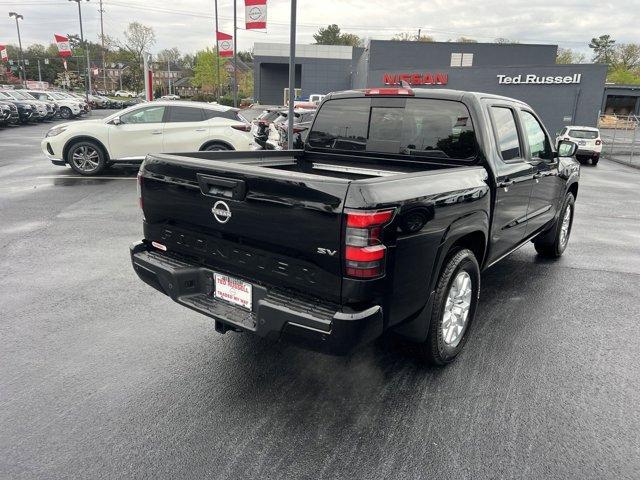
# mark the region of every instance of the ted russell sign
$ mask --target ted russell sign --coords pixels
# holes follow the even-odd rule
[[[497,75],[499,85],[500,84],[548,84],[546,85],[555,84],[579,84],[581,81],[581,74],[576,74],[565,76],[540,76],[533,74],[527,74],[525,75],[522,74],[511,76],[503,75]]]
[[[399,85],[403,80],[411,85],[446,85],[448,81],[448,75],[445,73],[401,73],[397,74],[391,73],[383,73],[383,83],[387,85]]]

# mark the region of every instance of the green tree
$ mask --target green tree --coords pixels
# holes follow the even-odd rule
[[[206,92],[220,91],[222,87],[229,84],[229,75],[225,68],[223,58],[220,62],[220,83],[218,83],[217,66],[218,54],[216,49],[205,48],[207,49],[199,51],[195,54],[194,74],[193,85],[200,88]]]
[[[614,68],[607,76],[607,81],[613,83],[623,85],[640,85],[640,72],[636,71],[634,72],[630,70],[622,68]]]
[[[456,42],[463,43],[478,43],[477,40],[468,37],[462,36],[456,40]]]
[[[618,44],[615,48],[615,68],[617,69],[622,68],[628,70],[632,70],[640,67],[640,44],[628,43],[630,44]]]
[[[494,40],[494,43],[499,44],[517,44],[520,42],[519,41],[506,38],[502,37],[499,37]]]
[[[321,27],[316,34],[313,35],[316,44],[321,45],[340,45],[357,46],[361,45],[361,40],[357,35],[345,33],[346,34],[341,33],[340,27],[336,24],[332,24],[325,28]]]
[[[603,63],[612,66],[615,58],[615,40],[609,35],[603,35],[591,39],[589,46],[594,52],[592,61],[596,63]]]
[[[556,64],[569,64],[586,63],[586,57],[583,53],[577,52],[571,49],[565,48],[558,48],[556,59]]]

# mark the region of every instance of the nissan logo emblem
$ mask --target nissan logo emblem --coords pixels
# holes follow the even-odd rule
[[[217,201],[212,208],[211,211],[214,217],[219,223],[223,224],[228,222],[231,217],[231,212],[229,206],[223,201]]]

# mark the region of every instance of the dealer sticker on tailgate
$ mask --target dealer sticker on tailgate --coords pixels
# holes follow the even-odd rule
[[[252,306],[252,285],[246,282],[241,281],[226,275],[216,273],[214,274],[215,284],[215,297],[245,308],[251,310]]]

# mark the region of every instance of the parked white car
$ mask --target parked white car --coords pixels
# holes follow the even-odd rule
[[[132,98],[136,96],[137,95],[133,92],[124,90],[119,90],[115,92],[114,96],[119,97],[127,97]]]
[[[84,111],[80,101],[73,100],[56,92],[37,90],[27,90],[30,94],[39,100],[55,102],[59,107],[58,115],[64,119],[68,119],[79,116]]]
[[[49,130],[41,143],[42,152],[56,165],[68,165],[80,175],[96,175],[112,164],[121,163],[129,164],[142,162],[148,153],[187,152],[209,150],[249,150],[253,137],[249,132],[250,124],[242,119],[235,108],[201,102],[181,101],[157,101],[133,106],[102,119],[79,121],[57,125]]]
[[[576,153],[576,157],[581,164],[590,160],[594,166],[598,163],[602,149],[602,138],[601,140],[599,129],[594,127],[576,126],[565,126],[558,134],[556,138],[556,146],[560,140],[567,140],[578,144],[578,149]]]
[[[173,94],[169,94],[161,97],[160,96],[160,100],[179,100],[180,98],[180,96]]]

